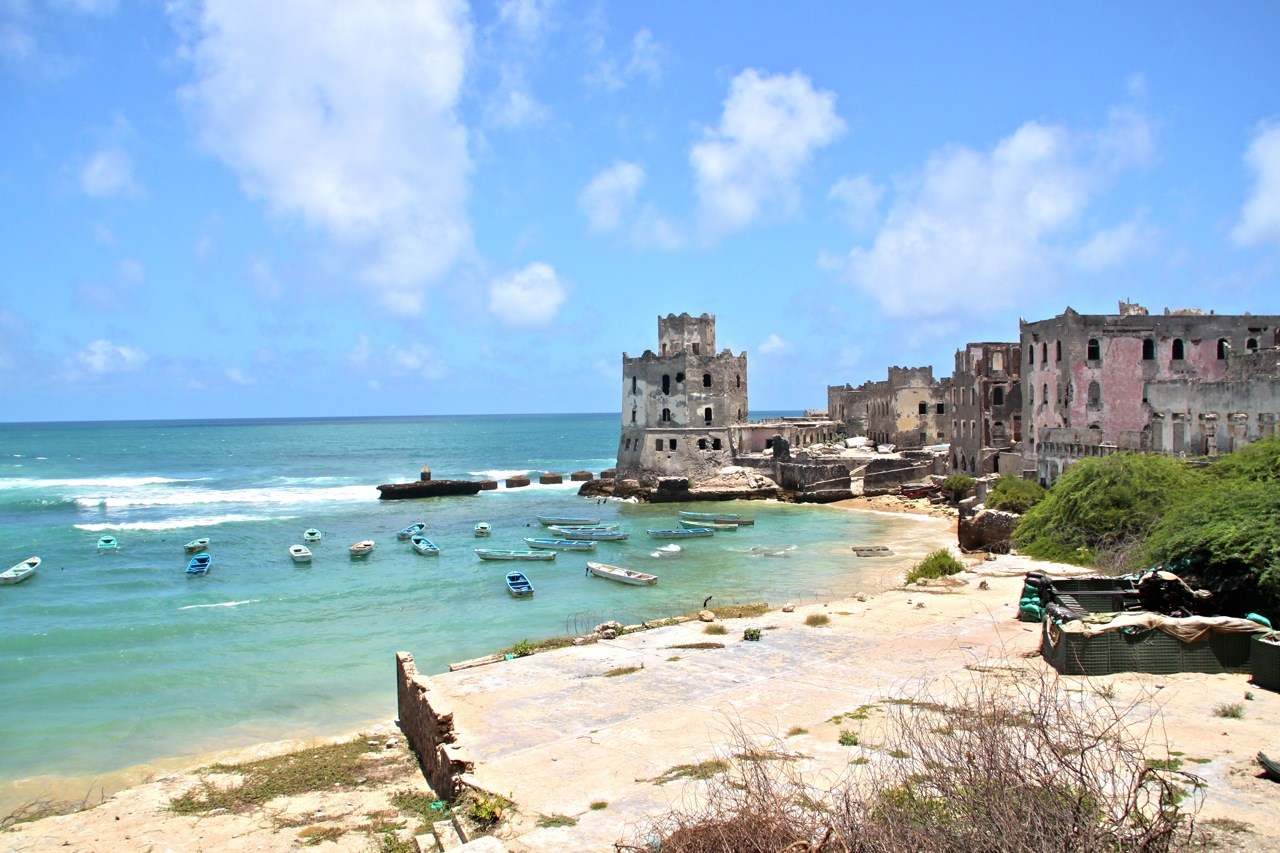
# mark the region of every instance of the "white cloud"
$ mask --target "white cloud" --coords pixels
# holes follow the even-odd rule
[[[617,91],[625,88],[632,82],[643,78],[653,85],[661,81],[665,51],[648,28],[641,28],[632,39],[626,61],[612,57],[602,59],[587,78],[587,82],[603,89]],[[593,52],[598,54],[604,51],[603,38],[598,38],[593,45]]]
[[[719,125],[706,131],[706,139],[692,147],[689,158],[695,172],[702,224],[712,237],[744,228],[760,217],[766,204],[790,213],[798,202],[797,178],[816,150],[828,144],[843,132],[845,124],[835,113],[835,94],[814,89],[808,77],[798,72],[787,75],[766,76],[753,69],[746,69],[732,80]]]
[[[141,262],[135,259],[127,258],[120,261],[117,267],[117,274],[121,281],[131,284],[140,284],[145,278],[145,267]]]
[[[82,191],[92,197],[106,197],[121,194],[136,194],[140,188],[134,177],[132,159],[122,147],[112,145],[95,153],[81,169],[79,179]]]
[[[148,359],[148,355],[140,349],[126,345],[116,345],[104,339],[100,339],[91,342],[83,349],[74,355],[72,361],[74,365],[96,375],[132,371],[142,366]]]
[[[396,376],[413,375],[425,380],[437,380],[445,376],[445,369],[434,348],[420,343],[415,343],[409,345],[395,348],[389,355],[391,366],[391,373]]]
[[[1243,159],[1256,177],[1252,194],[1243,207],[1240,219],[1231,232],[1231,239],[1239,246],[1253,246],[1268,241],[1280,241],[1280,120],[1260,123]]]
[[[896,316],[942,315],[954,311],[986,311],[1011,304],[1025,288],[1051,286],[1065,257],[1072,255],[1067,244],[1082,213],[1117,169],[1139,162],[1151,140],[1139,115],[1112,111],[1112,125],[1100,133],[1073,134],[1063,127],[1029,121],[987,153],[953,145],[931,156],[918,175],[904,182],[870,248],[853,248],[846,269],[852,281],[878,301],[887,313]],[[1096,237],[1077,257],[1086,264],[1115,260],[1121,250],[1135,247],[1148,233],[1137,225],[1131,233],[1122,228]]]
[[[1084,270],[1094,272],[1117,266],[1131,259],[1149,254],[1159,236],[1158,229],[1137,220],[1123,223],[1113,228],[1099,231],[1075,252],[1075,263]]]
[[[617,230],[634,204],[638,192],[645,180],[645,173],[642,167],[634,163],[620,162],[597,173],[579,196],[579,203],[593,231],[606,232]]]
[[[546,0],[506,0],[499,6],[498,17],[500,23],[510,28],[521,39],[527,41],[535,41],[544,35],[549,23],[550,2]]]
[[[368,364],[371,356],[372,350],[371,344],[369,339],[366,334],[361,333],[357,338],[357,343],[346,353],[346,361],[354,367],[362,367]]]
[[[850,177],[842,177],[830,190],[827,196],[842,207],[842,214],[851,227],[858,231],[862,231],[873,226],[878,218],[878,205],[884,193],[884,187],[877,185],[866,174]]]
[[[235,384],[243,386],[253,385],[256,381],[245,374],[238,367],[230,367],[225,369],[224,374],[229,381]]]
[[[554,320],[567,294],[565,286],[557,277],[553,268],[546,263],[536,262],[519,271],[493,282],[490,287],[489,309],[499,321],[509,326],[544,326]]]
[[[359,278],[378,293],[385,305],[399,311],[420,311],[425,289],[470,249],[471,236],[465,208],[470,168],[468,134],[456,113],[472,38],[467,7],[461,0],[415,3],[375,0],[355,4],[336,0],[277,0],[268,6],[211,0],[189,17],[190,7],[171,6],[174,27],[186,37],[195,79],[182,92],[206,146],[237,173],[247,194],[263,200],[276,214],[296,217],[327,234],[359,269]]]
[[[775,333],[770,333],[757,349],[761,354],[768,355],[778,355],[788,353],[793,349],[792,345]]]
[[[118,10],[118,0],[50,0],[50,7],[56,10],[101,17],[111,16]]]

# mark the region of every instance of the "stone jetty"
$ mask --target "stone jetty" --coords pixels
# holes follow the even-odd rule
[[[421,470],[419,481],[413,482],[378,485],[381,500],[391,500],[463,495],[476,495],[481,489],[483,484],[479,481],[457,480],[433,480],[430,468],[424,466]]]

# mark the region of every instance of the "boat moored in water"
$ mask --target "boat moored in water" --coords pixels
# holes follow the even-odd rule
[[[691,511],[678,511],[679,518],[695,521],[705,521],[743,525],[754,525],[754,520],[735,513],[714,513]]]
[[[107,553],[117,551],[121,548],[118,540],[115,536],[109,535],[102,535],[97,542],[97,549],[99,553]]]
[[[532,596],[534,592],[533,586],[526,576],[522,572],[516,571],[506,573],[505,582],[509,594],[515,597],[525,597]]]
[[[694,527],[692,528],[664,529],[651,529],[646,531],[651,538],[660,539],[672,539],[703,538],[713,536],[715,532],[711,527]]]
[[[362,540],[348,547],[351,557],[361,557],[366,556],[376,548],[376,543],[372,540]]]
[[[568,527],[552,526],[547,528],[558,536],[568,539],[579,540],[620,541],[628,539],[629,534],[613,529],[609,529],[602,527]]]
[[[323,532],[315,528],[308,528],[303,534],[304,541],[313,543],[321,541],[323,536]]]
[[[597,547],[597,542],[590,540],[581,540],[563,539],[551,537],[525,537],[524,540],[530,548],[544,550],[594,551]]]
[[[561,525],[562,526],[591,526],[600,524],[600,518],[561,516],[544,516],[540,515],[536,517],[543,526]]]
[[[290,556],[295,563],[310,563],[312,560],[312,553],[306,546],[298,544],[290,546],[289,551]]]
[[[656,575],[601,563],[589,562],[585,565],[589,574],[631,585],[655,585],[658,579]]]
[[[414,533],[410,538],[413,549],[420,554],[427,556],[438,556],[440,552],[439,548],[428,538],[420,533]]]
[[[189,575],[204,575],[208,573],[211,567],[211,556],[207,553],[199,553],[192,557],[187,566],[186,573]]]
[[[550,561],[555,559],[557,551],[539,550],[485,549],[473,549],[481,560],[494,561],[508,561],[512,560],[535,561]]]
[[[206,550],[210,543],[209,537],[201,537],[185,544],[183,549],[187,553],[197,553]]]
[[[474,535],[477,537],[487,537],[491,535],[492,529],[490,524],[486,522],[480,522],[475,525],[474,530]]]
[[[39,556],[33,556],[0,573],[0,584],[10,585],[20,583],[35,574],[42,560]]]
[[[693,528],[706,527],[715,530],[727,530],[736,531],[740,525],[735,522],[699,521],[682,518],[678,521],[682,528]]]
[[[416,522],[398,531],[397,538],[401,540],[408,540],[415,534],[419,533],[425,529],[426,524],[422,522]]]

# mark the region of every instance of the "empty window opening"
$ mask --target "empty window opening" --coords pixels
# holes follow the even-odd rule
[[[1216,356],[1220,361],[1225,359],[1229,348],[1229,344],[1226,338],[1221,338],[1217,340]]]
[[[1143,339],[1142,350],[1142,360],[1155,360],[1155,344],[1154,340],[1150,338]]]
[[[928,413],[928,404],[924,402],[920,402],[918,406],[918,414],[924,415]]]
[[[1003,372],[1003,354],[1000,352],[994,352],[991,357],[991,369],[996,372]]]
[[[673,451],[677,449],[677,439],[668,439],[668,450]]]
[[[695,343],[697,342],[691,344],[692,350],[693,355],[699,355],[699,343]]]
[[[721,439],[717,438],[712,438],[712,449],[716,450],[720,450],[722,446]]]
[[[743,418],[743,412],[742,408],[738,408],[737,413],[737,418],[740,422]]]
[[[945,414],[945,403],[937,403],[935,409],[935,414]]]
[[[1046,383],[1042,387],[1042,393],[1041,404],[1047,404],[1049,398],[1048,387]]]
[[[1177,361],[1184,360],[1185,356],[1185,347],[1184,342],[1180,339],[1174,339],[1172,343],[1171,354],[1171,359]]]
[[[1100,360],[1100,342],[1096,339],[1092,338],[1088,340],[1087,347],[1087,360],[1094,361]]]
[[[632,376],[631,379],[631,394],[635,394],[638,393],[638,386],[637,384],[638,380],[636,376]]]
[[[698,448],[701,450],[707,450],[707,441],[704,437],[698,440]]]
[[[765,440],[765,449],[771,449],[773,445],[773,438],[769,438]]]
[[[663,448],[663,442],[660,438],[655,440],[655,450],[660,452]]]
[[[1055,343],[1055,362],[1060,362],[1062,359],[1062,347],[1061,340],[1057,340]]]
[[[712,387],[712,377],[710,373],[704,373],[702,379],[702,383],[703,387]]]
[[[704,423],[710,425],[712,422],[712,408],[707,406],[704,410]]]
[[[1034,364],[1035,360],[1034,355],[1034,345],[1028,347],[1028,364]]]
[[[664,374],[662,378],[662,393],[665,395],[670,393],[670,386],[671,384],[669,375]]]
[[[1097,408],[1101,406],[1101,391],[1099,383],[1095,381],[1089,384],[1087,392],[1087,406],[1090,408]]]
[[[1040,357],[1042,365],[1043,364],[1047,363],[1047,342],[1042,342],[1041,347],[1041,352]]]
[[[636,423],[637,417],[637,409],[633,408],[631,412],[631,423]]]
[[[661,344],[661,354],[666,356],[667,352],[667,345],[665,342]]]
[[[1004,405],[1004,389],[1001,387],[995,387],[992,392],[992,405]]]
[[[671,415],[671,410],[668,408],[663,408],[661,415],[661,421],[665,422],[669,422],[672,420]]]
[[[735,387],[740,387],[741,385],[741,380],[740,375],[735,375]]]
[[[1248,338],[1246,345],[1246,349],[1250,351],[1256,351],[1259,347],[1259,343],[1257,338]]]
[[[676,375],[676,383],[683,383],[685,380],[685,374],[682,372],[678,372]]]

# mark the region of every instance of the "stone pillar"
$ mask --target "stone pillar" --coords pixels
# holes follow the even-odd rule
[[[431,467],[427,466],[423,466],[420,473],[420,481],[425,482],[431,481],[432,477]]]

